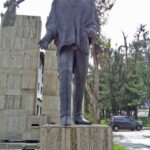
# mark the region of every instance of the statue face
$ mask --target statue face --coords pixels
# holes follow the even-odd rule
[[[12,2],[16,2],[16,0],[11,0]]]
[[[16,0],[8,0],[8,2],[12,2],[10,3],[15,2],[16,2]]]

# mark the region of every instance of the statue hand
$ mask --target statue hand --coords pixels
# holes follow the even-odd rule
[[[93,29],[89,29],[88,32],[88,37],[92,39],[95,39],[96,38],[96,34],[94,30]]]
[[[88,29],[84,28],[83,27],[84,30],[87,34],[88,38],[90,38],[92,40],[97,39],[97,35],[95,29],[91,28]]]
[[[48,45],[49,45],[47,41],[41,40],[38,42],[39,47],[42,49],[47,50],[48,49]]]

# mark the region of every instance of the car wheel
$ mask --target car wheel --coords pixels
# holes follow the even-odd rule
[[[137,131],[140,131],[141,130],[141,126],[137,125],[136,127]]]
[[[119,127],[118,126],[114,126],[113,129],[113,130],[117,132],[119,129]]]
[[[131,131],[134,131],[134,129],[131,129]]]

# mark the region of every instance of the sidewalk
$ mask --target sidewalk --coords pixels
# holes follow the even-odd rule
[[[150,127],[143,127],[143,130],[150,130]]]
[[[128,150],[150,150],[150,130],[146,130],[136,131],[136,130],[131,132],[130,129],[129,131],[115,132],[113,132],[113,139],[114,143],[116,143],[120,145],[124,145],[127,149]],[[148,128],[143,128],[146,129],[150,129]]]

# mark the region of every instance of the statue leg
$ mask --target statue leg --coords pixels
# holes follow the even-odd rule
[[[71,116],[71,86],[72,76],[73,56],[73,52],[71,48],[70,50],[70,46],[67,46],[62,49],[60,54],[58,54],[57,59],[58,63],[59,79],[60,87],[59,91],[60,95],[60,124],[63,125],[69,125],[71,124],[70,120]]]
[[[76,52],[75,50],[74,68],[74,81],[73,79],[74,84],[73,99],[73,119],[75,124],[79,124],[90,125],[91,123],[91,122],[85,119],[84,118],[82,114],[82,108],[83,98],[85,86],[87,73],[88,65],[88,55],[83,54],[81,50],[77,50]]]

